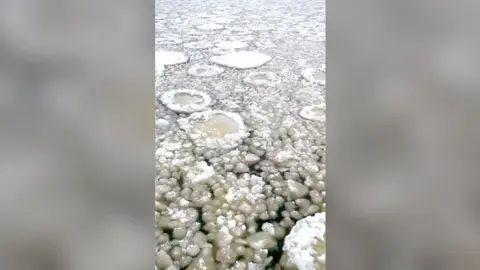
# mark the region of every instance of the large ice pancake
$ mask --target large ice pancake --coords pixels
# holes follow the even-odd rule
[[[188,133],[194,144],[200,147],[223,149],[229,149],[234,148],[241,144],[243,140],[248,136],[248,132],[241,116],[236,113],[217,110],[209,110],[211,111],[195,112],[187,118],[183,118],[178,120],[181,129]]]
[[[188,61],[188,57],[183,53],[182,52],[170,51],[159,51],[155,52],[155,59],[156,65],[161,65],[159,64],[166,65],[172,65],[185,63]]]
[[[211,105],[212,101],[211,97],[207,94],[203,92],[193,89],[178,89],[163,93],[160,98],[161,102],[168,108],[173,111],[181,113],[190,113],[204,110]]]
[[[228,54],[217,56],[210,57],[210,61],[217,64],[228,67],[240,69],[245,69],[258,67],[263,65],[270,61],[272,57],[262,53],[255,51],[240,51],[234,52]]]

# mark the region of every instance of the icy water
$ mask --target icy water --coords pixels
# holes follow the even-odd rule
[[[325,117],[302,117],[300,112],[309,106],[315,106],[315,115],[321,115],[324,102],[325,20],[325,2],[316,0],[287,1],[283,0],[249,0],[233,1],[164,0],[156,2],[155,35],[155,50],[162,58],[156,60],[165,64],[157,65],[156,78],[157,105],[156,118],[156,146],[157,150],[156,207],[157,269],[320,269],[317,252],[307,252],[305,262],[300,265],[289,254],[295,251],[296,245],[301,245],[301,239],[285,238],[295,225],[306,217],[322,222],[317,214],[325,211],[325,186],[323,180],[325,173]],[[210,96],[212,102],[205,106],[193,106],[200,111],[170,110],[199,100],[192,96],[180,95],[170,102],[177,102],[174,107],[161,102],[163,93],[181,89],[194,89]],[[212,110],[213,121],[203,124],[197,120],[208,114]],[[230,117],[218,116],[213,112],[227,112]],[[317,242],[310,245],[312,250],[321,245]]]

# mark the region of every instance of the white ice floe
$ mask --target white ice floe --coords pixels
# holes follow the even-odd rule
[[[323,122],[326,120],[325,111],[325,105],[323,102],[322,104],[312,105],[303,108],[299,113],[300,116],[305,119],[315,121],[319,121]]]
[[[326,229],[325,222],[325,211],[302,219],[297,222],[285,239],[283,250],[287,256],[289,263],[293,264],[300,270],[315,270],[320,269],[319,264],[323,264],[325,261],[325,250],[318,250],[318,247],[322,247],[323,243],[319,245],[318,241],[325,242],[325,233]]]
[[[210,110],[191,114],[189,117],[177,120],[180,128],[186,132],[195,145],[212,149],[229,149],[234,148],[241,144],[245,138],[247,138],[249,134],[241,116],[236,113],[218,110]]]
[[[156,51],[155,54],[155,60],[156,66],[159,65],[172,65],[185,63],[188,61],[188,57],[183,53],[182,52],[170,51]]]
[[[210,61],[223,66],[240,69],[244,69],[253,68],[261,66],[270,61],[272,57],[262,53],[255,51],[239,51],[223,55],[210,57]]]
[[[163,45],[174,45],[181,44],[183,41],[181,37],[181,36],[174,34],[163,34],[165,35],[161,35],[155,38],[155,42],[158,44]]]
[[[302,77],[306,80],[313,83],[319,83],[317,84],[325,85],[325,74],[321,69],[313,68],[306,68],[301,74]]]
[[[272,72],[250,72],[245,78],[244,76],[243,82],[247,84],[258,86],[274,86],[279,84],[280,83],[280,79]]]
[[[191,89],[177,89],[179,90],[174,90],[163,93],[160,98],[161,101],[166,107],[175,112],[188,113],[199,111],[206,109],[207,107],[211,105],[212,101],[211,97],[207,94],[203,92],[197,90]]]
[[[209,77],[218,75],[224,72],[226,70],[222,67],[214,65],[202,64],[194,64],[187,70],[187,74],[192,76],[201,77]]]
[[[224,26],[220,24],[212,23],[207,23],[205,24],[197,25],[196,28],[200,30],[220,30],[224,28]]]

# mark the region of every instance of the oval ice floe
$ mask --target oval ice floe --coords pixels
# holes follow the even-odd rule
[[[218,75],[224,72],[226,70],[225,69],[219,66],[214,65],[202,64],[194,64],[187,70],[187,74],[192,76],[201,77],[209,77]]]
[[[172,65],[185,63],[188,61],[188,57],[183,53],[182,52],[170,51],[158,51],[156,52],[155,53],[155,61],[156,65]]]
[[[203,92],[197,90],[191,89],[179,89],[166,92],[161,95],[160,99],[163,105],[173,111],[181,113],[189,113],[203,110],[210,106],[212,102],[211,97],[207,94]]]
[[[177,120],[181,129],[185,131],[195,144],[200,147],[224,149],[229,149],[234,148],[241,144],[243,140],[248,136],[248,132],[241,116],[236,113],[218,110],[211,110],[207,111],[194,113],[188,117]]]
[[[253,72],[244,77],[243,82],[247,84],[258,86],[274,86],[279,84],[280,83],[280,79],[272,72]]]
[[[263,65],[268,62],[273,58],[265,54],[255,51],[239,51],[223,55],[210,57],[210,61],[217,64],[228,67],[240,69],[245,69],[258,67]]]
[[[326,118],[325,111],[325,104],[320,104],[316,105],[311,105],[303,108],[299,113],[300,116],[305,119],[315,121],[320,121],[324,122]]]

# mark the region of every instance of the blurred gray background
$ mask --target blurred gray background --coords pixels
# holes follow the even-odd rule
[[[153,49],[154,1],[108,0],[95,1],[5,0],[0,2],[0,133],[0,214],[0,269],[24,270],[35,269],[76,269],[81,270],[130,269],[152,269],[154,265],[154,208],[153,204],[154,158],[154,94]]]
[[[480,269],[480,180],[480,151],[478,118],[480,114],[480,84],[479,37],[477,28],[479,3],[459,1],[361,1],[327,0],[327,176],[328,180],[327,259],[329,269]]]

